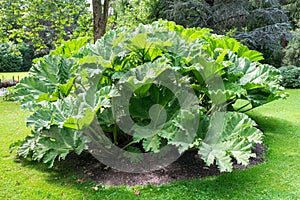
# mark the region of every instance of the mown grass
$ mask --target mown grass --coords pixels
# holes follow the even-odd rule
[[[27,72],[0,72],[0,79],[3,80],[12,80],[14,76],[14,79],[17,80],[19,79],[17,78],[21,79],[27,75],[29,73]]]
[[[19,105],[11,102],[0,102],[0,109],[1,116],[0,127],[0,199],[165,199],[256,199],[299,199],[300,195],[300,98],[300,90],[286,90],[291,96],[286,100],[279,100],[248,112],[248,114],[258,122],[259,126],[265,133],[265,142],[269,149],[267,155],[267,162],[246,170],[238,170],[218,176],[199,180],[183,181],[176,182],[161,186],[128,187],[128,186],[115,187],[99,186],[97,191],[92,188],[98,184],[91,181],[87,181],[83,183],[78,183],[76,179],[81,178],[75,175],[74,166],[64,163],[60,164],[53,169],[49,169],[44,165],[29,161],[19,161],[14,155],[8,152],[9,144],[17,140],[21,139],[30,132],[26,129],[23,121],[27,114],[23,112],[19,111]],[[140,190],[140,195],[135,195],[134,190]]]

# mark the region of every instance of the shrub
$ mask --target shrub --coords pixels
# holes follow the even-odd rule
[[[299,30],[295,32],[298,34],[298,37],[291,41],[289,43],[285,50],[285,56],[283,60],[283,63],[286,65],[294,65],[298,67],[300,67],[300,29],[297,29]]]
[[[294,30],[296,27],[300,28],[300,24],[297,23],[300,23],[300,2],[297,0],[280,0],[281,5],[283,5],[283,8],[287,11],[287,15],[288,15],[292,22],[293,28]]]
[[[11,72],[20,71],[22,62],[22,57],[20,52],[15,45],[8,43],[0,43],[0,72]]]
[[[14,97],[13,97],[15,93],[15,88],[13,85],[12,87],[8,87],[7,90],[7,92],[5,94],[3,99],[6,101],[14,101]]]
[[[264,62],[275,66],[280,67],[282,63],[283,55],[283,51],[285,46],[287,42],[293,39],[294,35],[288,31],[289,25],[286,23],[277,23],[277,24],[265,26],[260,28],[257,28],[251,31],[247,32],[242,32],[235,35],[234,37],[245,44],[251,49],[254,49],[263,53],[265,59]]]
[[[94,44],[83,45],[82,41],[69,41],[61,48],[40,60],[31,69],[28,77],[22,79],[16,89],[16,98],[20,100],[23,109],[26,109],[34,113],[27,118],[27,126],[32,127],[32,135],[25,138],[17,152],[19,156],[27,157],[53,165],[55,160],[63,159],[71,152],[80,153],[87,150],[112,165],[116,163],[125,171],[139,170],[142,161],[147,163],[143,170],[151,169],[148,154],[151,158],[168,157],[171,150],[179,155],[188,150],[196,150],[208,165],[216,163],[221,171],[231,171],[234,158],[238,163],[247,164],[252,155],[251,150],[256,144],[262,142],[262,132],[256,128],[256,123],[247,116],[234,110],[232,105],[239,99],[246,99],[253,108],[285,96],[279,84],[280,72],[272,66],[259,63],[263,58],[261,53],[249,49],[232,38],[213,34],[210,29],[190,28],[186,29],[171,22],[159,21],[149,25],[140,25],[134,30],[121,28],[109,32]],[[152,162],[156,167],[168,164]]]
[[[283,78],[282,78],[281,82],[282,86],[289,88],[300,88],[300,67],[292,66],[282,66],[282,67],[278,69],[280,70]]]
[[[18,48],[22,56],[22,61],[23,61],[21,65],[20,66],[20,71],[29,71],[29,70],[32,65],[32,61],[34,57],[34,48],[29,46],[24,43],[19,43],[18,45],[17,43],[17,48]]]

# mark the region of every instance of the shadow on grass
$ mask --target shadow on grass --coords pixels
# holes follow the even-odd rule
[[[198,199],[222,199],[239,197],[243,195],[265,197],[269,194],[263,191],[271,191],[271,193],[276,190],[268,187],[268,178],[275,179],[272,173],[265,175],[266,170],[273,166],[268,164],[269,161],[274,163],[273,159],[266,162],[268,163],[261,164],[246,170],[236,170],[232,173],[221,174],[220,176],[210,177],[202,179],[196,179],[188,181],[181,181],[173,182],[169,184],[160,186],[146,186],[142,189],[145,196],[143,196],[151,199],[151,195],[156,195],[157,198],[162,199],[166,195],[173,199],[179,198],[182,194],[180,193],[190,193],[190,199],[194,198],[199,195],[200,195]],[[103,187],[99,186],[99,191],[93,191],[92,187],[96,186],[98,184],[88,179],[82,183],[79,182],[84,176],[84,167],[79,168],[83,171],[78,171],[78,167],[76,161],[72,162],[69,158],[67,161],[57,162],[54,168],[48,169],[46,165],[25,159],[21,159],[21,164],[25,167],[48,173],[46,180],[51,183],[65,187],[72,187],[82,191],[83,194],[95,196],[107,197],[113,194],[126,199],[126,197],[135,198],[134,189],[127,187]],[[268,117],[264,116],[259,113],[254,112],[249,114],[257,123],[260,129],[266,133],[265,139],[269,148],[276,148],[277,140],[281,138],[284,139],[288,133],[290,135],[294,125],[288,121],[272,117]],[[278,155],[279,158],[283,155]]]
[[[290,121],[272,116],[265,116],[258,113],[246,113],[258,124],[258,128],[260,128],[263,132],[267,134],[270,133],[278,135],[286,136],[288,134],[294,134],[294,131],[298,129],[298,133],[300,136],[300,122],[296,121],[294,123]]]
[[[80,167],[80,171],[77,170],[78,166],[69,159],[57,162],[53,168],[49,168],[46,164],[36,162],[29,159],[20,158],[16,158],[14,162],[19,163],[24,167],[41,172],[45,173],[45,179],[48,183],[57,185],[58,187],[67,188],[73,188],[82,192],[79,192],[88,199],[92,199],[99,196],[103,198],[100,199],[105,199],[102,197],[107,197],[113,194],[115,195],[121,193],[124,197],[129,196],[134,196],[134,190],[131,190],[127,187],[121,186],[123,187],[113,187],[101,186],[96,183],[89,178],[84,173],[84,167]],[[97,190],[94,190],[95,186],[97,186]]]

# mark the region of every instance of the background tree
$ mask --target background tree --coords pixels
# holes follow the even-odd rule
[[[283,6],[283,7],[287,12],[287,14],[290,18],[292,22],[293,27],[294,29],[299,28],[300,28],[300,1],[298,0],[280,0],[280,2]]]
[[[292,69],[290,73],[296,75],[294,76],[299,76],[299,72],[297,73],[291,73],[294,71],[300,71],[300,2],[299,0],[282,0],[280,1],[283,5],[283,6],[287,11],[288,16],[289,16],[292,21],[294,31],[293,33],[298,36],[297,37],[289,43],[284,52],[285,56],[283,60],[283,64],[286,65],[292,65],[291,68]],[[300,85],[300,76],[297,80],[298,88]],[[299,67],[298,69],[292,70],[294,69],[293,65]]]
[[[23,43],[18,43],[16,46],[19,51],[20,51],[22,58],[22,63],[18,66],[20,67],[19,70],[22,71],[28,71],[32,65],[32,61],[34,58],[34,48],[31,46],[29,46],[22,42]]]
[[[11,1],[0,0],[0,18],[1,22],[0,27],[0,41],[4,42],[11,41],[15,43],[24,42],[28,47],[33,47],[36,55],[41,54],[46,54],[58,44],[62,41],[70,38],[74,35],[89,34],[91,29],[91,22],[84,26],[84,21],[86,22],[92,19],[91,14],[88,10],[89,4],[84,0],[74,0],[70,1],[62,0],[47,1],[41,0],[9,0]]]
[[[94,37],[94,43],[104,35],[106,31],[106,27],[108,19],[109,5],[109,0],[92,0],[93,10],[93,19]]]
[[[158,19],[157,13],[159,12],[160,8],[159,9],[160,4],[160,0],[130,0],[132,1],[126,0],[115,0],[111,1],[111,7],[112,7],[114,12],[112,17],[113,19],[112,20],[113,28],[118,27],[127,27],[132,28],[136,27],[139,23],[146,24],[148,24]]]

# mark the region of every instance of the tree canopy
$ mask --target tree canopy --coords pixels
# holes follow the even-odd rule
[[[47,53],[63,40],[66,40],[70,38],[86,35],[91,33],[91,26],[92,14],[88,11],[89,5],[86,0],[74,0],[70,1],[60,0],[47,1],[41,0],[12,0],[8,1],[4,0],[0,0],[0,42],[4,43],[10,41],[17,43],[24,42],[29,46],[33,46],[36,54],[38,53],[45,54]]]

